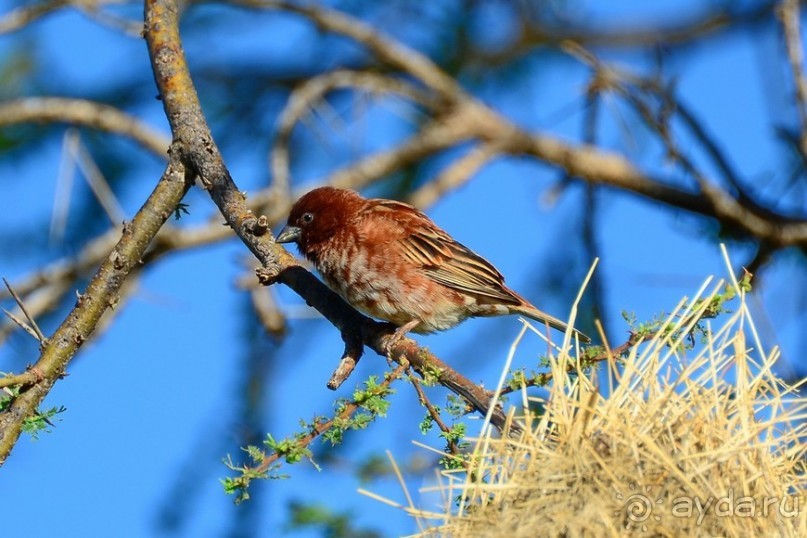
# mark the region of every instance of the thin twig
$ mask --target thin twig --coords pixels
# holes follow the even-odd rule
[[[444,422],[440,414],[428,398],[423,390],[421,382],[411,371],[407,369],[407,375],[411,382],[418,396],[419,401],[427,410],[431,418],[443,433],[448,443],[449,452],[453,455],[459,455],[460,451],[456,442],[450,436],[451,429]]]
[[[39,336],[33,328],[32,328],[26,323],[7,310],[5,309],[1,309],[5,314],[12,322],[31,336],[35,339],[41,342]],[[13,324],[11,327],[13,328]]]
[[[331,428],[336,421],[344,422],[348,419],[361,408],[361,403],[356,401],[352,401],[347,403],[340,414],[328,420],[318,422],[310,428],[310,433],[296,440],[299,447],[308,447],[313,441]],[[272,464],[278,460],[283,455],[278,452],[274,452],[266,456],[255,468],[246,468],[245,471],[252,471],[258,473],[266,472]],[[406,365],[402,364],[397,366],[394,370],[388,373],[385,378],[377,387],[381,390],[385,390],[396,380],[397,380],[406,367]]]
[[[613,360],[626,354],[633,348],[645,342],[664,337],[660,330],[654,330],[641,333],[632,332],[627,340],[615,348],[606,347],[604,351],[592,357],[586,357],[578,363],[569,362],[565,369],[569,372],[590,367],[599,362],[607,360]],[[501,395],[508,394],[516,390],[535,386],[544,388],[553,378],[552,371],[539,374],[521,383],[519,387],[507,386],[502,390]],[[680,326],[690,326],[693,331],[695,324],[711,314],[709,301],[705,301],[679,322]]]
[[[653,331],[640,335],[636,333],[631,333],[630,337],[622,344],[613,349],[609,349],[593,357],[585,359],[584,367],[588,367],[612,357],[619,357],[626,353],[632,348],[646,341],[651,340],[657,336],[657,331]],[[522,388],[539,387],[545,387],[553,378],[553,374],[551,371],[536,375],[526,380],[517,387],[510,386],[506,386],[501,390],[501,395],[509,394]],[[567,366],[567,372],[573,372],[577,368],[575,363],[571,362]]]

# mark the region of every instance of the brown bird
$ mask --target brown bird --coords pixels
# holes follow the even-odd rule
[[[449,329],[468,318],[520,314],[561,331],[568,330],[565,323],[539,310],[504,284],[504,277],[492,264],[454,239],[414,206],[393,200],[364,198],[354,191],[321,186],[305,194],[293,206],[286,225],[277,237],[279,243],[295,242],[301,254],[312,262],[329,287],[354,307],[372,317],[387,321],[399,327],[393,338],[393,343],[410,331],[423,334]],[[576,330],[575,334],[584,342],[591,342],[588,337]]]

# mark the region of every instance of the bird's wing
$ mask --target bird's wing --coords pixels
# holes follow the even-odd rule
[[[424,274],[438,283],[459,291],[513,305],[521,304],[522,300],[504,286],[504,277],[492,264],[465,246],[458,242],[437,226],[424,214],[410,205],[395,201],[379,200],[373,210],[379,214],[386,214],[397,219],[401,233],[396,244],[401,247],[403,254],[423,270]]]

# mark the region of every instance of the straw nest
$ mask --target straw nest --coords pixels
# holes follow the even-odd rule
[[[496,434],[485,428],[476,442],[470,472],[443,471],[438,482],[446,504],[435,511],[411,503],[404,508],[416,517],[423,536],[479,537],[592,536],[807,536],[804,500],[804,411],[807,401],[772,372],[779,350],[763,350],[739,288],[739,307],[708,330],[704,340],[692,347],[690,331],[706,304],[723,286],[719,282],[710,296],[701,290],[693,301],[683,301],[668,319],[656,338],[633,349],[627,357],[610,362],[607,375],[600,371],[598,384],[590,377],[566,371],[570,355],[561,352],[550,359],[554,381],[545,399],[529,398],[543,409],[539,417],[525,413],[518,419],[525,427],[518,436]]]

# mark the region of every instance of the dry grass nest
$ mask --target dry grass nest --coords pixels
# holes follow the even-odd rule
[[[692,329],[711,299],[724,287],[718,282],[708,294],[709,280],[692,301],[683,300],[652,340],[633,348],[627,357],[610,359],[607,373],[586,375],[567,370],[572,356],[565,351],[550,358],[553,380],[546,398],[523,397],[525,403],[543,410],[538,414],[522,411],[517,419],[524,429],[517,435],[499,435],[486,426],[476,440],[469,472],[441,471],[438,486],[446,503],[433,511],[410,502],[402,507],[416,517],[423,536],[531,538],[537,536],[807,536],[805,511],[804,414],[806,399],[772,372],[779,349],[764,350],[738,287],[739,309],[721,316],[719,326],[706,325],[705,339],[692,347]]]

